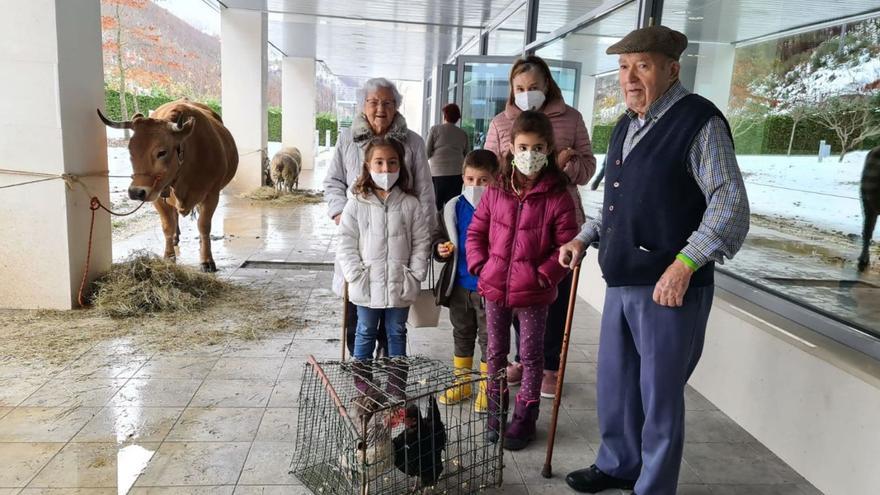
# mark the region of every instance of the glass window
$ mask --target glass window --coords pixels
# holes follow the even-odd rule
[[[605,3],[601,0],[540,0],[538,14],[538,37],[545,35],[580,17]]]
[[[488,55],[494,55],[515,56],[521,54],[523,50],[527,12],[526,6],[524,5],[515,12],[495,29],[489,33],[488,40]]]
[[[868,165],[878,174],[861,179],[869,150],[880,147],[880,5],[875,1],[855,1],[838,4],[832,9],[820,2],[798,2],[797,16],[792,15],[793,2],[780,0],[764,1],[760,10],[748,10],[737,2],[716,2],[712,0],[666,0],[662,22],[689,35],[692,41],[682,60],[682,82],[713,102],[728,116],[736,146],[737,159],[745,180],[752,213],[750,234],[740,254],[719,269],[880,337],[880,262],[876,248],[871,249],[870,266],[861,273],[858,268],[864,222],[860,189],[880,198],[880,159]],[[825,22],[830,17],[841,19],[858,14],[847,21]],[[813,29],[801,25],[822,22]]]
[[[473,57],[473,60],[463,60],[463,75],[462,79],[463,99],[460,106],[462,114],[461,128],[470,136],[473,149],[480,149],[484,145],[489,125],[494,117],[504,110],[508,97],[508,77],[512,62],[507,61],[489,62],[481,57]]]

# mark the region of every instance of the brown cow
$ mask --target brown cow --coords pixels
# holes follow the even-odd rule
[[[128,143],[133,170],[132,181],[127,193],[132,200],[151,201],[160,215],[166,242],[164,257],[175,259],[174,247],[179,241],[178,215],[188,215],[198,206],[198,225],[200,236],[200,257],[202,271],[211,272],[217,271],[211,252],[210,243],[211,220],[219,201],[219,192],[234,178],[238,163],[238,152],[234,141],[219,115],[205,105],[184,99],[162,105],[148,118],[138,113],[129,121],[116,122],[108,120],[98,109],[98,115],[107,126],[120,129],[132,129],[134,133]]]

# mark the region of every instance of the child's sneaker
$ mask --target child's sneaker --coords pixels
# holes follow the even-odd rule
[[[506,368],[507,380],[508,385],[517,385],[521,383],[523,371],[523,367],[521,363],[515,362],[509,363]]]
[[[554,399],[556,395],[558,376],[558,371],[543,370],[543,375],[540,394],[542,398],[550,399]]]

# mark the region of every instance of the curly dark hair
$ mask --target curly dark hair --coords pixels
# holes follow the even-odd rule
[[[374,182],[370,173],[369,166],[374,151],[378,148],[392,148],[397,155],[400,167],[399,177],[394,186],[399,188],[403,193],[416,196],[410,175],[405,162],[405,148],[400,142],[392,138],[383,136],[371,139],[366,145],[364,155],[364,161],[361,174],[353,187],[353,192],[358,195],[365,197],[377,190],[382,190]]]
[[[567,175],[561,170],[556,160],[554,134],[553,128],[549,119],[544,113],[537,111],[523,111],[514,122],[510,132],[510,144],[512,145],[519,134],[530,133],[536,134],[546,141],[548,145],[547,157],[548,163],[541,171],[536,179],[535,183],[548,178],[555,181],[554,190],[564,190],[570,182]],[[513,166],[514,154],[508,149],[504,154],[501,167],[501,185],[506,191],[520,190],[525,185],[526,177]]]

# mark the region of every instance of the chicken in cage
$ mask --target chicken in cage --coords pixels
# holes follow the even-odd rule
[[[503,453],[501,443],[487,441],[485,433],[490,415],[474,412],[472,407],[460,404],[441,407],[436,399],[449,388],[466,385],[478,386],[482,380],[498,380],[500,390],[504,376],[486,377],[475,372],[468,376],[456,376],[451,368],[439,361],[418,357],[387,358],[370,361],[338,361],[318,362],[310,356],[305,367],[298,405],[297,440],[292,471],[308,489],[317,494],[393,494],[428,493],[471,494],[502,483]]]

